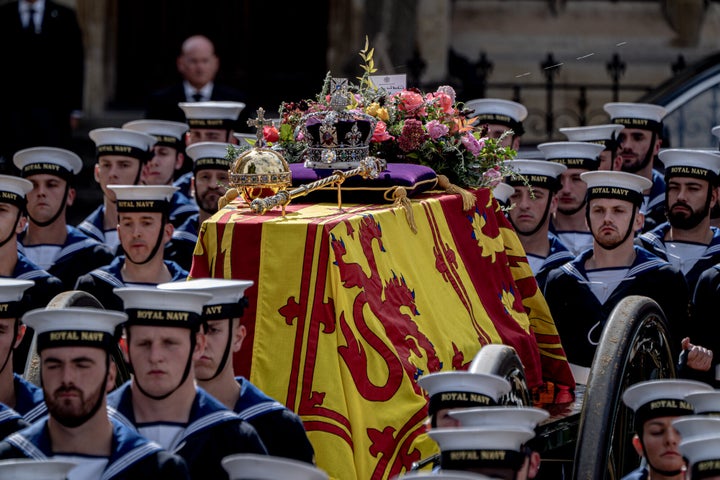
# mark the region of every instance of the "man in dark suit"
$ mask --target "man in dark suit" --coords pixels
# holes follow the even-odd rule
[[[185,113],[177,106],[179,102],[233,101],[247,103],[247,95],[243,92],[230,86],[214,83],[220,63],[211,40],[203,35],[195,35],[188,38],[183,42],[180,53],[176,60],[177,69],[183,81],[152,93],[147,102],[145,118],[186,122]],[[247,114],[238,118],[236,131],[247,131]]]
[[[177,103],[186,102],[226,101],[241,102],[249,106],[248,97],[244,92],[226,85],[215,83],[215,79],[219,69],[220,61],[216,54],[214,45],[210,39],[202,35],[194,35],[187,38],[183,43],[176,61],[177,69],[182,77],[182,81],[152,93],[147,100],[145,118],[183,122],[187,121],[185,114]],[[246,108],[240,114],[235,123],[233,131],[240,132],[250,132],[247,122],[249,114],[255,110]],[[187,158],[180,170],[181,175],[187,173],[192,169],[192,162]]]
[[[48,0],[19,0],[0,5],[0,55],[5,73],[0,76],[0,90],[4,95],[3,105],[0,116],[0,158],[0,168],[16,174],[12,162],[13,154],[18,150],[39,145],[69,148],[72,135],[72,127],[77,121],[77,114],[82,110],[84,70],[84,53],[82,38],[75,11]]]

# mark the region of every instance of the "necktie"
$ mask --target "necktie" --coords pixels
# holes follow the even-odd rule
[[[203,99],[203,95],[201,93],[197,92],[196,93],[192,95],[192,99],[193,98],[195,102],[199,102]]]
[[[36,33],[36,29],[34,20],[35,10],[31,7],[28,12],[28,19],[26,27],[26,30],[30,32],[31,33]]]

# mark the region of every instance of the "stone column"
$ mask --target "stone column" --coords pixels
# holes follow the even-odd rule
[[[451,38],[450,32],[451,18],[451,2],[444,0],[419,0],[417,4],[416,22],[417,20],[416,32],[417,46],[426,66],[422,79],[423,83],[433,84],[444,81],[447,77],[448,52]]]
[[[87,117],[95,118],[103,114],[108,101],[113,96],[115,89],[115,79],[117,28],[117,0],[77,0],[77,12],[80,25],[83,32],[85,51],[85,73],[84,110]]]

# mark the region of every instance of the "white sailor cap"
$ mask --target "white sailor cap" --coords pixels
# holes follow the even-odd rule
[[[413,471],[393,477],[393,480],[489,480],[492,478],[478,473],[439,469],[432,471]]]
[[[465,371],[446,371],[424,375],[418,378],[417,382],[429,395],[428,414],[432,417],[439,409],[454,408],[464,408],[484,406],[496,406],[500,398],[511,390],[511,386],[508,380],[498,375],[479,373],[473,373]]]
[[[459,470],[464,470],[468,468],[510,468],[517,471],[522,465],[526,456],[523,450],[526,443],[535,437],[534,429],[515,426],[490,426],[486,427],[463,427],[430,429],[427,434],[439,445],[441,458],[440,464],[442,469]]]
[[[35,281],[11,278],[0,278],[0,318],[19,318],[25,312],[21,301],[26,290],[34,285]]]
[[[528,114],[527,108],[520,103],[503,99],[493,98],[484,98],[480,99],[475,99],[465,102],[465,107],[474,111],[469,117],[476,119],[475,125],[490,124],[498,124],[510,127],[516,135],[521,136],[524,132],[522,125]]]
[[[548,142],[539,144],[537,147],[543,154],[547,161],[564,164],[567,168],[575,168],[589,170],[596,170],[599,166],[599,154],[604,150],[604,146],[595,143],[585,142],[574,142],[567,141],[563,142]]]
[[[32,190],[33,186],[29,180],[11,175],[0,175],[0,202],[5,203],[9,203],[22,208],[25,204],[25,197]]]
[[[692,415],[694,411],[692,404],[684,398],[691,393],[702,391],[712,390],[711,386],[703,382],[681,379],[657,379],[637,383],[627,388],[622,397],[624,404],[635,412],[635,427],[638,431],[647,420],[658,417]],[[607,172],[611,173],[625,173],[623,172]]]
[[[684,442],[693,438],[707,436],[720,435],[720,418],[704,415],[698,415],[696,411],[696,415],[683,416],[672,421],[672,425],[680,434]]]
[[[685,398],[693,405],[695,414],[714,415],[720,416],[720,390],[712,390],[710,391],[704,391],[687,394]]]
[[[652,183],[649,179],[635,174],[619,171],[593,171],[591,172],[584,172],[580,174],[581,179],[586,182],[587,188],[588,200],[596,198],[615,198],[632,202],[637,205],[641,204],[643,200],[643,191],[651,187]]]
[[[204,320],[213,320],[237,318],[241,316],[246,302],[243,302],[245,291],[255,283],[250,280],[221,279],[217,278],[200,278],[195,280],[162,283],[157,285],[158,289],[170,290],[175,291],[203,292],[211,294],[212,298],[206,303],[203,314]]]
[[[520,176],[514,178],[509,176],[504,181],[512,186],[524,186],[526,183],[536,187],[545,188],[552,191],[558,190],[561,185],[559,179],[562,173],[567,170],[567,166],[562,163],[542,160],[520,159],[505,161],[504,165]]]
[[[242,453],[226,456],[221,461],[222,466],[228,474],[230,480],[274,480],[278,479],[289,480],[329,480],[328,474],[320,468],[302,461],[288,458],[264,455]]]
[[[568,141],[577,142],[597,143],[602,145],[607,149],[614,147],[614,143],[619,133],[624,127],[617,124],[603,124],[599,125],[559,128],[559,132],[563,133],[567,137]]]
[[[683,439],[678,446],[680,452],[688,461],[688,469],[691,473],[689,478],[696,480],[715,478],[720,475],[720,434],[716,434],[711,436],[695,437],[691,438],[687,441]]]
[[[25,480],[66,480],[68,474],[77,464],[73,462],[50,459],[39,460],[37,459],[23,458],[21,459],[0,460],[0,479]]]
[[[82,160],[78,155],[71,151],[64,149],[52,147],[33,147],[16,152],[13,157],[13,161],[15,165],[20,171],[23,178],[35,174],[49,174],[58,176],[65,179],[68,179],[77,174],[82,170],[83,164]]]
[[[514,192],[514,188],[510,185],[504,182],[500,182],[493,188],[492,192],[494,196],[497,200],[503,204],[507,204],[509,198]]]
[[[212,294],[200,292],[177,291],[155,288],[123,287],[114,289],[113,292],[123,300],[123,307],[128,316],[128,325],[140,325],[178,327],[194,329],[199,328],[204,307],[212,298]]]
[[[603,107],[610,117],[611,123],[623,125],[626,128],[649,130],[662,134],[662,122],[667,112],[665,108],[658,105],[646,103],[620,102],[606,103]]]
[[[216,142],[199,142],[188,146],[186,149],[186,155],[192,159],[194,163],[194,170],[210,169],[229,170],[235,161],[228,158],[228,143]]]
[[[187,131],[189,127],[186,123],[162,120],[150,119],[143,119],[128,122],[122,125],[122,128],[151,135],[156,138],[156,145],[163,146],[168,146],[180,150],[184,145],[184,135]]]
[[[116,197],[118,212],[130,212],[134,211],[151,212],[158,212],[165,213],[169,211],[169,207],[172,196],[180,188],[170,185],[107,185],[114,192]]]
[[[57,309],[48,309],[44,308],[31,310],[23,315],[22,321],[34,330],[37,337],[37,351],[47,348],[70,346],[89,346],[108,350],[118,342],[118,326],[124,323],[127,319],[127,315],[121,312],[87,307],[69,307]]]
[[[718,126],[714,126],[711,130],[711,133],[716,137],[720,138],[720,125],[716,125]]]
[[[122,128],[114,128],[102,128],[91,130],[89,135],[96,145],[96,154],[98,157],[104,155],[118,155],[136,158],[144,162],[152,158],[152,148],[157,141],[155,137],[149,134]]]
[[[448,412],[451,417],[457,419],[462,427],[504,426],[509,425],[517,426],[530,429],[534,429],[540,423],[549,417],[549,412],[543,409],[534,407],[502,406],[495,407],[482,407],[452,410]]]
[[[684,177],[691,177],[706,180],[713,183],[720,172],[720,154],[711,151],[707,151],[687,149],[668,149],[659,151],[658,156],[665,168],[665,178],[677,176]]]
[[[177,105],[184,111],[189,128],[222,129],[232,129],[241,112],[246,107],[245,103],[240,102],[221,101],[210,101],[206,102],[181,102]]]

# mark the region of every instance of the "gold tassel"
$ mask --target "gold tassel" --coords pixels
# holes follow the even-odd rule
[[[413,233],[417,234],[417,227],[415,223],[413,210],[411,202],[407,195],[407,190],[403,187],[399,186],[394,190],[393,195],[394,201],[393,208],[404,207],[406,219]]]
[[[458,194],[461,196],[463,205],[463,211],[468,211],[472,209],[476,202],[476,198],[474,194],[456,185],[451,183],[448,177],[444,175],[438,175],[438,186],[443,189],[446,193],[453,194]]]

